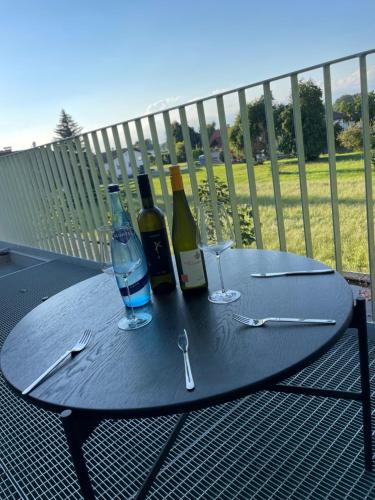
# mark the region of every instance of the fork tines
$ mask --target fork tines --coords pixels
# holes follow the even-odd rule
[[[79,341],[80,344],[82,344],[86,345],[90,339],[92,333],[91,329],[86,329],[83,334]]]
[[[249,321],[249,318],[245,316],[240,315],[235,313],[233,313],[232,316],[232,318],[240,321]]]

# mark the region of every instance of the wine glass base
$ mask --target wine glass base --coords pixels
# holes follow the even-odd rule
[[[103,265],[102,270],[102,272],[108,275],[114,276],[112,275],[114,275],[114,271],[113,266],[104,267]]]
[[[227,290],[224,292],[220,290],[218,290],[209,295],[208,300],[213,303],[220,304],[225,304],[233,302],[237,300],[241,297],[241,293],[237,291],[233,290]]]
[[[132,318],[123,317],[118,323],[118,328],[122,330],[133,330],[144,327],[145,326],[152,320],[152,316],[150,314],[146,313],[136,313],[135,318],[131,319]]]

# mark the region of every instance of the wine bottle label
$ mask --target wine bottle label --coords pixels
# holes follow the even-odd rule
[[[121,243],[127,243],[130,238],[134,235],[134,230],[133,228],[129,226],[128,228],[114,229],[112,233],[112,235],[113,239]]]
[[[148,280],[148,274],[146,274],[138,281],[129,285],[129,289],[130,295],[137,293],[139,291],[147,284]],[[122,296],[128,296],[128,290],[126,286],[119,286],[119,289]]]
[[[182,269],[181,281],[184,283],[186,288],[197,287],[205,284],[206,283],[203,265],[200,251],[197,249],[189,251],[184,251],[180,252],[180,257]]]
[[[142,232],[141,235],[142,242],[148,265],[150,274],[152,276],[161,276],[173,272],[171,269],[171,264],[169,246],[165,232],[162,228],[162,230]]]

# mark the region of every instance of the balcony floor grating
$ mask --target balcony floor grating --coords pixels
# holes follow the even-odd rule
[[[363,464],[360,403],[330,399],[261,392],[227,404],[193,413],[189,417],[147,497],[154,500],[253,499],[375,499],[375,473],[364,472]],[[0,384],[1,444],[0,449],[0,499],[13,500],[79,500],[78,487],[70,461],[59,417],[25,403],[12,393],[1,377]],[[106,500],[126,500],[134,497],[176,421],[176,416],[134,421],[105,421],[95,431],[85,447],[90,472],[99,498]],[[0,279],[0,338],[1,344],[15,324],[43,298],[92,275],[95,271],[59,262],[51,262],[34,269],[30,268],[11,276]],[[339,343],[317,362],[288,381],[294,384],[316,385],[320,387],[359,390],[357,342],[356,332],[350,330]],[[371,376],[375,377],[375,340],[370,340]]]

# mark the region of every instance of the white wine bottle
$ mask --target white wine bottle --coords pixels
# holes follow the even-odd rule
[[[190,210],[184,190],[182,178],[178,164],[170,167],[171,183],[173,194],[173,215],[172,240],[179,279],[181,290],[184,292],[197,292],[207,289],[207,278],[204,260],[203,253],[197,246],[197,235],[198,229]]]
[[[155,294],[172,292],[176,287],[176,283],[165,222],[165,218],[163,213],[159,208],[154,205],[148,175],[143,173],[137,176],[143,207],[140,211],[137,219],[144,251],[146,256],[149,272],[151,287]]]

